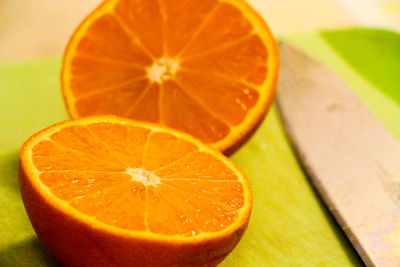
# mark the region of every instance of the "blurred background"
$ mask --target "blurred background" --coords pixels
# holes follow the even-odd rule
[[[0,0],[0,61],[17,61],[25,59],[61,55],[69,37],[82,18],[86,15],[102,1],[98,0]],[[334,29],[358,26],[371,26],[400,31],[400,0],[281,0],[277,1],[263,0],[248,0],[248,2],[256,8],[265,19],[277,37],[307,32],[313,32],[323,29]]]

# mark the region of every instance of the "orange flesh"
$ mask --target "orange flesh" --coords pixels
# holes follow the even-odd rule
[[[267,74],[268,53],[264,43],[249,21],[238,8],[229,3],[215,0],[190,1],[174,0],[120,0],[109,10],[103,11],[99,10],[100,16],[95,18],[77,44],[69,58],[70,69],[69,88],[71,96],[69,106],[74,108],[73,117],[78,117],[97,114],[113,114],[134,119],[154,122],[184,131],[209,144],[217,142],[227,136],[233,128],[244,121],[248,113],[258,101]]]
[[[98,122],[85,125],[75,125],[64,127],[52,133],[34,145],[32,149],[32,158],[34,166],[39,172],[39,179],[56,197],[64,201],[77,210],[104,223],[124,229],[143,231],[166,235],[196,236],[202,233],[220,231],[232,224],[238,216],[238,212],[244,205],[243,187],[236,174],[218,158],[200,149],[197,145],[169,133],[156,131],[143,127],[121,124]]]

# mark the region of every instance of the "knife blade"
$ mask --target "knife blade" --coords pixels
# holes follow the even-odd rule
[[[276,98],[278,109],[288,136],[297,154],[311,181],[367,266],[400,266],[400,144],[359,98],[348,85],[322,64],[285,43],[280,43],[280,74]]]

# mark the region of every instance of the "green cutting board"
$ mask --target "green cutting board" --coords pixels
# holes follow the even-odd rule
[[[244,171],[251,181],[254,193],[254,207],[248,230],[236,249],[220,266],[353,266],[362,265],[361,261],[307,179],[298,163],[286,137],[275,108],[272,108],[263,124],[249,142],[231,157]],[[60,58],[17,63],[0,64],[0,266],[57,266],[57,263],[37,238],[29,222],[20,197],[18,181],[18,159],[20,146],[30,135],[47,126],[67,118],[59,88]],[[382,30],[352,29],[280,38],[310,53],[326,64],[348,82],[379,118],[383,121],[396,137],[400,138],[400,35]]]

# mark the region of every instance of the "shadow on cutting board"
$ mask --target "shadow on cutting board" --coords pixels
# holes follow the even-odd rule
[[[7,154],[0,157],[0,168],[2,172],[2,176],[0,181],[0,185],[3,187],[7,188],[10,192],[14,192],[19,194],[18,169],[19,167],[19,150],[18,150]]]
[[[40,266],[55,267],[62,267],[62,265],[57,262],[40,241],[35,235],[27,239],[13,244],[5,248],[0,250],[0,266],[38,266],[37,263],[40,262]],[[9,257],[13,254],[14,256]]]
[[[18,235],[27,236],[28,231],[33,234],[29,224],[26,223],[28,219],[25,212],[16,212],[13,214],[9,214],[6,223],[12,223],[13,225],[23,223],[20,227],[21,231],[12,235],[2,238],[7,238],[13,240],[21,240],[19,241],[12,241],[7,245],[0,249],[0,266],[37,266],[37,262],[42,264],[39,266],[50,266],[59,267],[61,266],[48,251],[37,237],[33,235],[24,239]],[[9,194],[2,194],[5,199],[7,197],[14,200],[9,202],[11,205],[15,206],[16,210],[24,210],[23,204],[20,198],[20,189],[18,179],[19,157],[19,150],[7,154],[0,157],[0,168],[2,171],[2,180],[0,180],[0,184],[3,190]],[[17,198],[20,201],[15,201]]]

